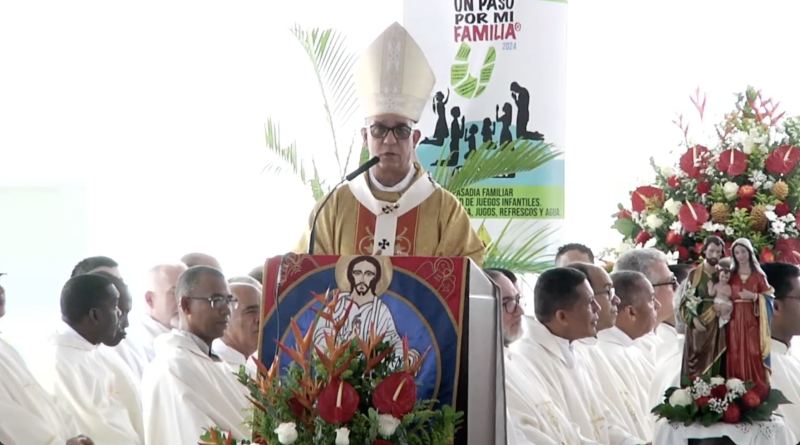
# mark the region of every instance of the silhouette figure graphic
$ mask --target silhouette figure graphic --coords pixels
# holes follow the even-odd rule
[[[430,165],[435,166],[455,166],[458,164],[459,156],[459,148],[461,140],[464,136],[465,130],[465,117],[461,115],[460,108],[456,106],[451,109],[451,115],[453,119],[450,126],[450,154],[448,159],[436,161]]]
[[[502,108],[504,113],[502,116],[499,114],[500,106],[496,104],[496,114],[495,121],[502,124],[499,141],[499,146],[502,147],[506,144],[511,142],[513,139],[510,129],[512,118],[512,105],[509,103],[505,103]]]
[[[449,88],[447,91],[447,98],[441,91],[436,93],[432,103],[432,108],[437,117],[437,121],[433,135],[431,138],[425,138],[420,144],[427,144],[442,147],[449,134],[446,118],[446,106],[449,99]]]
[[[486,145],[485,149],[496,149],[497,147],[493,140],[496,124],[488,117],[483,120],[481,131],[482,141],[482,145]]]
[[[468,151],[463,158],[468,159],[476,150],[477,141],[476,140],[476,136],[479,130],[478,126],[475,124],[471,124],[468,135],[465,135],[465,140],[468,144]]]
[[[530,95],[527,89],[521,86],[516,82],[512,82],[510,86],[511,95],[514,100],[517,107],[517,112],[516,127],[517,139],[522,139],[535,140],[539,141],[544,140],[544,135],[538,132],[530,132],[527,128],[530,116],[529,108],[530,102]]]

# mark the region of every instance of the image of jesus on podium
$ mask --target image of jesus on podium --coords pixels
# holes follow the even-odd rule
[[[402,339],[398,332],[394,318],[388,307],[381,299],[391,283],[393,269],[390,263],[384,265],[380,262],[388,259],[370,256],[358,256],[356,257],[342,257],[337,261],[335,276],[337,285],[340,291],[339,300],[335,309],[335,316],[337,321],[347,315],[347,320],[339,335],[338,342],[345,342],[356,336],[365,341],[369,336],[370,330],[374,328],[376,335],[384,334],[384,340],[393,346],[396,359],[402,359]],[[331,333],[331,325],[327,320],[319,319],[314,334],[314,343],[321,349],[325,348],[325,333]],[[409,349],[409,358],[412,365],[419,359],[420,353],[414,349]]]

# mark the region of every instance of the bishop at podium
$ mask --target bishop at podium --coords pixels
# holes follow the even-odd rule
[[[344,186],[333,191],[329,199],[320,201],[313,210],[309,220],[309,228],[294,252],[333,255],[373,255],[452,256],[469,257],[480,266],[483,261],[484,246],[471,226],[468,214],[456,197],[436,183],[415,160],[414,150],[422,134],[415,127],[430,99],[435,82],[434,74],[421,48],[401,25],[394,23],[385,30],[365,51],[356,67],[355,78],[358,93],[366,118],[366,125],[361,131],[364,143],[368,145],[371,156],[381,158],[376,165]],[[310,238],[315,239],[309,253]]]

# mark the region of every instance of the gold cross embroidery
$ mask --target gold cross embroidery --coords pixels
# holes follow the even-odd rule
[[[562,428],[561,424],[555,415],[552,409],[553,405],[551,401],[545,401],[537,404],[533,407],[537,410],[543,410],[549,422],[554,428],[560,437],[565,438],[565,434]],[[566,443],[563,439],[559,445],[574,445],[571,441],[567,440]]]
[[[635,411],[632,407],[628,398],[632,395],[628,391],[624,390],[620,390],[620,395],[621,395],[626,408],[632,420],[638,423],[639,422],[638,417]]]
[[[594,405],[591,408],[591,414],[592,418],[591,421],[595,437],[598,441],[602,439],[603,435],[600,429],[602,427],[599,425],[605,422],[605,417],[596,413]]]

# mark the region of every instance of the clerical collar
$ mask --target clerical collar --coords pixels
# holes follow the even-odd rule
[[[380,191],[387,192],[401,192],[406,189],[410,186],[413,180],[416,175],[416,168],[412,165],[406,177],[394,186],[389,187],[382,184],[376,179],[372,170],[368,171],[370,181],[370,185],[371,185]]]
[[[98,348],[100,344],[93,344],[90,342],[73,328],[62,320],[56,328],[56,333],[72,339],[78,341],[80,344],[87,345],[91,348]]]
[[[565,339],[553,334],[557,344],[567,364],[568,368],[574,368],[575,362],[575,358],[573,350],[573,345],[569,340]]]

